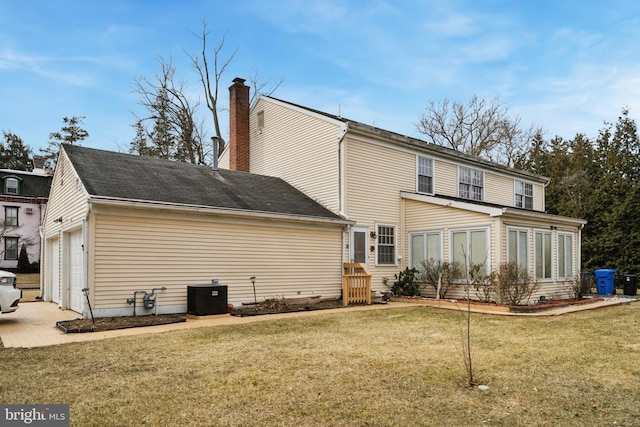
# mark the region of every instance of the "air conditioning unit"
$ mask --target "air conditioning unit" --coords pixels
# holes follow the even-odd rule
[[[32,214],[33,212],[33,208],[29,207],[27,207],[26,209],[25,207],[25,212],[28,214]]]

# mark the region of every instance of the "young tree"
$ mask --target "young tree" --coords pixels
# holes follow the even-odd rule
[[[532,127],[526,131],[521,128],[519,118],[513,119],[509,117],[508,108],[500,102],[498,98],[488,99],[480,98],[474,95],[466,104],[459,102],[452,102],[446,98],[439,103],[431,100],[416,126],[418,131],[425,136],[428,142],[449,148],[509,166],[513,166],[516,162],[528,149],[532,138],[541,131]]]
[[[18,136],[10,132],[3,131],[4,138],[4,142],[0,141],[0,168],[27,171],[32,171],[34,167],[32,157],[32,151],[30,147],[24,144],[23,140]]]
[[[49,138],[48,147],[40,150],[44,157],[47,164],[53,169],[60,149],[60,144],[64,143],[74,145],[88,138],[89,134],[86,130],[82,128],[82,123],[86,116],[74,116],[72,117],[63,117],[63,125],[60,131],[50,133]]]

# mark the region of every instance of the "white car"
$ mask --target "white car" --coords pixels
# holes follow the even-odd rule
[[[0,270],[0,311],[4,314],[13,312],[17,310],[19,301],[22,296],[22,291],[16,288],[16,275],[7,271]]]

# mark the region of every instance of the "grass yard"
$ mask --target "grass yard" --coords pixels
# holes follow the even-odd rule
[[[640,303],[555,317],[534,318],[473,315],[475,375],[491,388],[485,391],[460,385],[465,372],[459,344],[464,323],[457,312],[421,307],[314,315],[299,319],[267,321],[244,325],[206,328],[32,349],[0,349],[0,361],[4,373],[0,381],[0,401],[4,403],[70,403],[72,426],[414,426],[418,425],[561,426],[640,426]]]

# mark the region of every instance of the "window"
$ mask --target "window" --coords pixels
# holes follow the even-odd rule
[[[5,222],[4,222],[6,227],[16,227],[19,225],[18,220],[18,207],[12,207],[6,206],[5,209]]]
[[[490,255],[488,232],[487,228],[476,229],[456,230],[451,233],[451,255],[452,262],[458,264],[462,270],[462,274],[466,276],[467,267],[469,264],[484,265],[487,272],[489,271]]]
[[[417,191],[420,193],[424,193],[433,194],[433,160],[428,158],[418,156],[417,173]]]
[[[5,181],[5,193],[10,194],[19,194],[19,183],[18,179],[14,178],[6,178]]]
[[[530,183],[526,183],[522,181],[515,181],[515,206],[521,208],[529,209],[533,209],[533,185]]]
[[[528,234],[527,230],[519,229],[507,229],[507,261],[510,263],[516,263],[520,266],[528,270]]]
[[[535,254],[535,275],[536,279],[551,279],[551,233],[544,231],[536,231],[535,234],[534,248]]]
[[[419,268],[422,261],[426,261],[430,259],[441,261],[442,257],[442,233],[438,231],[433,232],[425,232],[409,233],[410,248],[411,254],[410,252],[409,267],[412,268]]]
[[[377,243],[376,247],[377,253],[377,264],[382,265],[396,265],[396,227],[389,225],[377,225]]]
[[[465,167],[459,167],[459,197],[467,199],[482,201],[483,199],[483,172],[481,171]]]
[[[5,257],[4,255],[5,260],[18,260],[18,237],[5,237]]]
[[[258,129],[262,129],[264,126],[264,111],[259,111],[257,114],[257,127]]]
[[[573,235],[568,233],[558,233],[558,278],[572,279],[574,275],[573,270]]]

